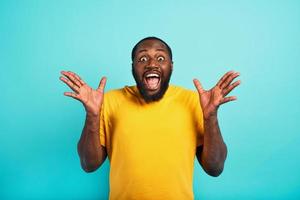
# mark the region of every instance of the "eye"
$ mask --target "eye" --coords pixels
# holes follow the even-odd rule
[[[166,59],[162,56],[160,56],[156,59],[159,61],[164,61]]]
[[[144,56],[140,58],[139,61],[142,62],[146,62],[148,60],[146,56]]]

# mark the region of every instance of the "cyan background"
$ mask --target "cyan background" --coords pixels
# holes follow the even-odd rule
[[[135,83],[131,74],[130,52],[136,42],[145,36],[157,36],[169,43],[174,53],[174,71],[171,83],[194,89],[192,81],[194,77],[199,78],[205,88],[211,88],[226,71],[233,69],[241,73],[242,84],[231,95],[237,95],[238,100],[224,105],[219,109],[219,120],[224,139],[228,146],[228,156],[223,174],[216,178],[206,175],[195,160],[194,189],[195,199],[231,199],[300,199],[300,139],[299,128],[300,102],[299,87],[300,59],[300,1],[285,0],[279,1],[256,0],[234,1],[161,1],[157,0],[147,1],[57,1],[10,1],[0,0],[0,82],[1,88],[0,99],[1,105],[0,120],[0,199],[108,199],[108,184],[109,164],[107,159],[103,166],[94,173],[88,174],[81,169],[76,149],[77,142],[80,136],[85,117],[83,106],[76,100],[63,96],[63,92],[70,90],[59,80],[60,70],[71,70],[78,73],[88,83],[95,88],[103,75],[108,77],[106,91]]]

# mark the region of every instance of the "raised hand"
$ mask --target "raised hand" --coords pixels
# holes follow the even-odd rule
[[[193,80],[195,87],[196,87],[199,94],[200,103],[203,113],[204,119],[208,119],[211,116],[213,116],[217,114],[218,107],[222,104],[238,99],[234,96],[225,97],[232,91],[232,90],[240,84],[240,80],[236,81],[233,84],[232,82],[235,78],[239,76],[239,72],[230,71],[223,75],[223,76],[214,87],[209,90],[204,90],[199,80],[195,79]]]
[[[65,76],[60,76],[60,80],[67,84],[74,92],[65,92],[64,95],[67,96],[71,97],[78,100],[83,103],[84,106],[87,113],[90,114],[95,115],[99,115],[100,111],[100,108],[103,102],[104,93],[104,89],[106,82],[106,77],[102,77],[102,78],[97,89],[95,90],[93,89],[84,82],[78,75],[73,72],[69,71],[62,71],[61,74]]]

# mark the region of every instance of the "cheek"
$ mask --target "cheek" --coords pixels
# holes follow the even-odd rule
[[[141,78],[142,78],[143,74],[142,70],[140,69],[142,68],[136,67],[132,69],[134,70],[134,72],[136,75],[137,76]]]
[[[169,65],[165,65],[161,67],[163,68],[162,69],[165,75],[170,73],[171,70],[172,72],[172,67]]]

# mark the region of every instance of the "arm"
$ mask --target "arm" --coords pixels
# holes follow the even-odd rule
[[[84,127],[80,138],[78,142],[77,149],[80,158],[80,162],[83,169],[87,172],[92,172],[99,168],[106,159],[107,155],[105,147],[101,146],[100,141],[99,131],[100,125],[100,109],[102,105],[104,96],[104,89],[106,82],[106,78],[104,77],[102,78],[98,87],[95,91],[90,87],[76,74],[72,72],[68,71],[69,72],[62,71],[63,76],[59,78],[68,85],[74,92],[65,92],[64,95],[69,96],[79,101],[83,104],[86,111],[86,118]]]
[[[106,148],[101,145],[100,143],[100,139],[99,132],[100,122],[99,115],[94,115],[87,113],[86,115],[86,119],[84,127],[79,141],[77,146],[77,150],[80,158],[82,168],[87,172],[92,172],[99,168],[103,163],[107,157]]]
[[[204,124],[204,140],[203,145],[197,148],[196,155],[199,162],[207,174],[214,176],[218,176],[222,173],[227,154],[227,149],[226,145],[223,140],[220,129],[218,123],[217,112],[220,105],[237,99],[234,96],[228,97],[225,96],[241,83],[237,81],[231,84],[234,79],[239,76],[239,73],[231,71],[225,74],[219,81],[216,86],[211,89],[207,91],[203,89],[200,83],[197,79],[194,79],[194,83],[198,91],[199,95],[200,104],[203,112]]]
[[[204,169],[206,173],[212,176],[217,176],[221,174],[223,170],[224,166],[224,164],[227,154],[227,149],[226,145],[223,140],[218,123],[218,121],[217,116],[212,116],[211,118],[204,120],[204,145],[197,148],[196,156],[203,169]]]

